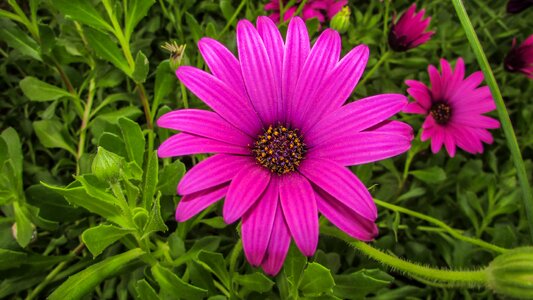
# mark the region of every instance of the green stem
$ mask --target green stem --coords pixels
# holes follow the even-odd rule
[[[186,88],[183,83],[180,82],[180,86],[182,98],[183,105],[185,109],[189,108],[189,106],[188,101]]]
[[[522,191],[524,205],[531,237],[533,240],[533,196],[527,175],[524,163],[512,124],[504,102],[500,90],[488,61],[464,6],[461,0],[451,0],[454,6],[465,33],[482,70],[495,102],[500,121],[504,132],[514,165],[517,171],[517,175]]]
[[[371,246],[364,242],[351,238],[343,232],[335,228],[327,226],[323,226],[320,230],[323,234],[341,239],[367,256],[396,270],[403,272],[415,278],[420,277],[429,280],[447,283],[451,283],[455,286],[471,287],[484,285],[487,281],[487,277],[485,269],[474,271],[458,271],[454,270],[433,268],[406,261],[400,258],[388,254]]]
[[[220,38],[229,28],[233,23],[239,14],[246,4],[247,0],[242,0],[240,4],[237,8],[234,13],[228,21],[223,29],[218,33],[217,38]]]
[[[394,205],[378,199],[374,199],[374,202],[378,205],[397,212],[406,214],[428,222],[433,224],[443,229],[453,237],[458,239],[481,247],[487,249],[491,250],[498,253],[503,253],[509,250],[481,240],[463,235],[449,226],[443,222],[437,219],[415,211],[413,211],[403,207]]]
[[[358,84],[357,86],[364,86],[364,85],[368,80],[384,62],[391,56],[392,52],[392,51],[389,50],[383,54],[378,61],[372,68],[369,72],[367,72],[363,78]]]
[[[148,128],[151,130],[153,129],[153,123],[147,96],[143,85],[139,83],[138,82],[137,87],[137,88],[142,106],[145,114],[145,116],[147,123]]]
[[[80,170],[79,161],[85,150],[85,145],[86,133],[94,98],[95,90],[95,81],[92,77],[89,84],[89,92],[87,98],[87,102],[84,111],[80,128],[80,134],[78,146],[77,157],[77,173],[79,176]]]

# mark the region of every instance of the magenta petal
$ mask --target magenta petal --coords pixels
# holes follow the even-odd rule
[[[280,271],[286,257],[291,241],[289,231],[284,219],[282,209],[277,209],[276,212],[271,234],[269,240],[268,246],[262,265],[263,270],[269,275],[274,276]]]
[[[308,132],[304,132],[305,136],[305,141],[308,146],[312,147],[325,142],[339,135],[343,135],[347,132],[358,132],[377,124],[389,118],[400,111],[407,104],[407,99],[404,95],[396,94],[383,94],[366,98],[353,102],[342,107],[320,121],[313,127]]]
[[[249,155],[250,151],[247,147],[229,144],[223,142],[185,133],[180,133],[170,137],[159,146],[157,153],[160,158],[206,153],[225,153],[234,154]]]
[[[318,188],[315,195],[319,212],[325,216],[330,222],[349,235],[359,240],[368,241],[372,240],[378,234],[378,229],[375,223],[362,217],[352,210],[322,190]]]
[[[229,181],[235,177],[235,174],[245,166],[250,165],[256,165],[253,159],[249,157],[221,154],[217,154],[202,161],[196,165],[184,175],[177,187],[178,192],[180,195],[191,194]]]
[[[257,202],[255,206],[250,209],[243,217],[242,224],[242,240],[244,252],[249,263],[254,266],[259,266],[262,262],[267,249],[272,231],[275,215],[278,208],[279,191],[278,180],[276,176],[272,176],[268,186]]]
[[[259,131],[262,126],[256,114],[249,101],[240,95],[214,76],[208,73],[193,67],[183,66],[178,69],[176,73],[178,77],[184,84],[184,85],[216,112],[224,119],[233,125],[251,136],[255,136]]]
[[[224,45],[213,39],[205,37],[199,40],[198,44],[198,48],[212,73],[220,80],[224,82],[227,86],[236,92],[241,95],[246,96],[246,92],[239,62],[235,57]]]
[[[296,89],[297,82],[304,64],[308,56],[310,48],[308,32],[305,24],[302,19],[298,17],[294,17],[289,24],[287,33],[285,51],[283,59],[282,82],[282,110],[286,112],[288,109],[288,103],[289,99],[292,99]]]
[[[252,139],[241,131],[224,120],[216,113],[204,110],[194,109],[183,109],[166,113],[157,120],[157,125],[160,127],[183,131],[192,134],[201,136],[235,145],[246,146],[253,143]]]
[[[292,236],[297,246],[305,256],[312,256],[316,250],[318,242],[319,231],[318,220],[318,213],[313,189],[307,179],[297,173],[291,173],[281,177],[279,193],[280,193],[280,201],[284,216]]]
[[[248,210],[259,198],[268,185],[270,180],[271,174],[267,169],[254,163],[243,166],[241,168],[235,175],[230,184],[229,188],[223,208],[223,216],[224,220],[227,224],[231,224],[244,215]]]
[[[179,222],[184,222],[191,218],[209,206],[218,201],[222,199],[226,194],[228,190],[229,184],[224,184],[210,188],[191,194],[184,195],[178,204],[175,215],[176,220]]]
[[[320,159],[316,159],[306,158],[300,166],[299,171],[312,182],[351,209],[368,220],[373,221],[377,218],[377,209],[369,192],[359,179],[349,170],[330,160]]]
[[[277,83],[272,68],[268,54],[262,39],[252,24],[247,20],[240,20],[237,25],[237,44],[243,77],[245,82],[247,92],[254,108],[265,125],[274,124],[277,120],[278,105],[280,101]]]

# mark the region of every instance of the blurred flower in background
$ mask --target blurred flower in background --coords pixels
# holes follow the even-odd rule
[[[533,6],[533,0],[510,0],[507,5],[507,12],[510,13],[514,14],[519,13],[532,6]]]
[[[433,31],[426,31],[431,21],[431,17],[424,19],[425,9],[420,10],[417,14],[416,9],[416,4],[412,4],[409,8],[396,22],[395,17],[393,18],[392,25],[389,32],[389,44],[392,50],[400,52],[409,50],[427,42],[435,32]]]
[[[508,53],[504,60],[504,67],[507,71],[512,72],[520,72],[533,79],[533,35],[530,35],[520,46],[516,46],[516,37],[513,41],[512,48]]]
[[[317,18],[322,23],[332,19],[348,2],[347,0],[310,0],[305,3],[300,16],[305,20],[313,18]],[[295,5],[287,7],[283,7],[284,13],[282,19],[280,16],[280,0],[272,0],[264,6],[265,10],[273,12],[269,16],[274,22],[279,23],[280,19],[285,22],[294,16],[302,0],[297,0]],[[283,5],[289,4],[289,1],[283,0]]]

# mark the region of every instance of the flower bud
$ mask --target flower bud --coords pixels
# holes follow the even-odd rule
[[[533,247],[521,247],[509,251],[495,258],[486,269],[487,273],[487,286],[499,294],[520,299],[533,299]]]
[[[330,27],[335,30],[339,32],[341,34],[345,33],[348,29],[350,24],[350,20],[351,12],[348,6],[346,6],[341,9],[332,19],[330,23]]]
[[[174,41],[172,42],[167,42],[163,45],[161,47],[169,52],[170,52],[170,59],[169,57],[171,69],[172,68],[175,72],[180,65],[185,53],[186,44],[180,45],[179,45]]]
[[[95,176],[99,179],[104,181],[108,181],[115,182],[117,181],[121,171],[123,160],[123,158],[116,154],[108,151],[102,147],[98,147],[98,151],[96,155],[92,164],[92,171]]]

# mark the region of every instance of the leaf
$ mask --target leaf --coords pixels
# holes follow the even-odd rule
[[[235,11],[234,7],[232,5],[230,0],[221,0],[219,5],[223,15],[227,22],[228,21],[232,18],[232,17]]]
[[[156,71],[155,77],[154,96],[152,105],[152,109],[151,111],[155,113],[158,108],[159,108],[159,104],[163,98],[167,97],[173,89],[175,85],[175,76],[170,68],[169,60],[164,60],[157,66]]]
[[[168,228],[165,224],[163,218],[161,217],[160,196],[161,194],[159,193],[154,202],[152,208],[147,225],[146,226],[143,231],[144,232],[143,237],[143,238],[147,236],[153,232],[163,231],[163,232],[168,230]]]
[[[38,138],[41,143],[47,148],[60,148],[66,150],[74,156],[76,156],[76,152],[68,142],[66,138],[65,139],[66,134],[61,123],[56,120],[42,120],[33,122],[33,127]]]
[[[15,174],[14,174],[17,178],[21,178],[23,169],[22,168],[23,162],[23,158],[21,146],[20,139],[16,130],[10,127],[2,131],[0,138],[4,140],[5,144],[7,147],[7,154],[11,160]]]
[[[307,263],[307,258],[302,254],[292,245],[289,249],[286,260],[284,264],[284,270],[286,274],[287,278],[291,283],[291,284],[296,285],[299,281],[302,274]]]
[[[152,267],[152,274],[154,278],[160,286],[162,292],[167,295],[167,298],[171,298],[173,299],[177,298],[190,299],[202,299],[207,296],[207,291],[194,286],[189,284],[185,282],[170,270],[157,264]]]
[[[259,272],[256,272],[252,274],[244,274],[242,275],[238,273],[234,273],[234,281],[246,289],[252,291],[263,293],[267,292],[271,290],[274,284],[275,283],[263,274]]]
[[[155,1],[153,0],[145,0],[141,1],[136,0],[127,2],[129,6],[128,11],[125,15],[126,19],[125,26],[125,33],[127,37],[131,36],[135,27],[142,19],[142,18],[146,16],[149,10]]]
[[[61,88],[51,85],[36,78],[31,76],[28,76],[21,80],[19,84],[24,94],[28,98],[33,101],[49,101],[56,100],[62,97],[74,97],[69,92]]]
[[[89,44],[98,56],[107,61],[110,62],[129,76],[132,72],[128,63],[124,57],[122,53],[118,47],[115,41],[112,40],[110,36],[99,31],[93,29],[87,28],[85,31],[85,35]]]
[[[177,192],[177,185],[183,176],[185,172],[185,165],[181,161],[177,160],[172,163],[165,166],[161,172],[159,172],[158,189],[164,195],[175,195]]]
[[[6,269],[18,267],[25,262],[26,258],[27,258],[27,254],[23,252],[19,252],[6,249],[0,249],[0,270],[4,270]]]
[[[189,14],[191,13],[186,12],[185,14],[187,27],[188,27],[195,42],[196,43],[201,39],[203,35],[203,31],[200,25],[193,15]]]
[[[151,285],[144,279],[137,281],[135,285],[135,289],[137,293],[138,298],[141,300],[149,300],[158,299],[159,297]]]
[[[28,211],[21,206],[19,202],[14,202],[13,204],[15,219],[16,229],[16,233],[15,237],[19,245],[24,248],[29,244],[33,237],[34,226],[33,226],[28,215]]]
[[[131,77],[137,83],[141,83],[145,82],[147,76],[149,71],[149,62],[145,55],[140,51],[139,51],[136,56],[134,70]]]
[[[115,256],[110,257],[83,270],[70,277],[57,288],[48,298],[50,300],[75,299],[79,299],[95,289],[100,283],[109,278],[111,278],[120,274],[128,269],[132,262],[144,253],[141,249],[137,248]]]
[[[148,155],[148,161],[146,166],[146,170],[143,175],[144,175],[143,182],[143,189],[142,202],[145,208],[148,209],[152,206],[153,199],[154,197],[158,182],[158,168],[159,166],[157,153],[158,152],[154,151]]]
[[[217,276],[222,283],[226,288],[230,288],[230,276],[228,271],[226,267],[226,263],[222,254],[203,250],[198,253],[198,260],[197,262],[201,265],[207,270]]]
[[[368,270],[364,269],[348,275],[337,275],[334,277],[336,285],[333,289],[333,294],[338,297],[344,299],[361,299],[370,293],[375,293],[380,289],[387,286],[395,279],[386,273],[378,269],[374,269]]]
[[[206,236],[196,240],[192,247],[184,254],[178,257],[174,262],[174,266],[178,266],[192,259],[195,259],[201,250],[211,251],[215,251],[219,246],[221,238],[217,236]]]
[[[24,32],[16,27],[12,22],[2,22],[0,29],[0,40],[4,41],[11,47],[18,50],[21,53],[25,55],[33,58],[39,61],[42,61],[39,48],[37,42],[30,37]]]
[[[323,266],[315,262],[311,262],[313,263],[309,263],[303,274],[303,276],[299,288],[305,295],[313,295],[317,296],[326,293],[331,292],[333,287],[335,286],[335,282],[329,270]]]
[[[138,166],[142,168],[143,164],[143,160],[145,145],[145,141],[144,136],[140,127],[137,123],[129,119],[125,118],[119,118],[118,121],[122,134],[129,160],[130,161],[134,161]]]
[[[410,171],[410,175],[411,174],[418,179],[426,183],[432,184],[441,182],[447,179],[446,174],[442,168],[438,167],[434,166],[436,167],[431,167],[426,169]]]
[[[133,229],[127,229],[121,228],[111,225],[106,225],[100,224],[99,226],[93,227],[88,229],[83,232],[82,236],[82,240],[89,250],[94,257],[96,257],[104,251],[108,247],[120,239],[133,231]]]
[[[96,29],[103,29],[108,31],[113,32],[112,26],[108,23],[105,20],[95,8],[90,1],[82,0],[52,0],[52,4],[56,9],[60,11],[62,15],[90,26]]]

